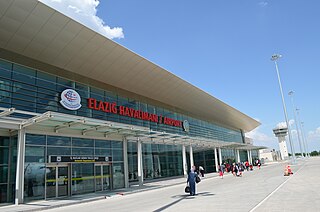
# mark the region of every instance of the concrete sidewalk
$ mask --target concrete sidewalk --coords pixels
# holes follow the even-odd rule
[[[38,211],[67,206],[69,205],[85,203],[98,200],[110,198],[115,198],[119,196],[129,195],[135,193],[140,192],[172,186],[186,183],[186,178],[182,177],[177,177],[179,178],[175,178],[153,181],[145,182],[143,186],[132,185],[128,188],[105,192],[99,192],[90,194],[78,195],[68,198],[47,200],[35,201],[28,203],[17,205],[12,205],[4,206],[0,207],[1,212],[26,211]],[[206,180],[211,178],[218,177],[218,173],[209,173],[204,175],[206,176],[201,180]]]
[[[38,211],[67,206],[77,204],[86,203],[90,202],[104,199],[115,198],[141,192],[163,188],[186,183],[186,178],[182,177],[177,177],[179,178],[175,178],[160,180],[149,181],[145,182],[143,186],[131,185],[130,188],[114,190],[115,191],[102,192],[80,195],[73,196],[68,198],[47,200],[35,201],[28,203],[17,205],[12,205],[4,206],[0,207],[1,212],[26,211]],[[219,177],[217,173],[210,173],[206,174],[202,181],[206,181],[213,178]],[[271,167],[280,163],[271,163],[269,164],[264,164],[263,168]],[[225,173],[226,177],[233,175],[230,173]]]

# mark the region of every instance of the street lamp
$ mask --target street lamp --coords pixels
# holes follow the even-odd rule
[[[272,54],[271,60],[274,61],[276,69],[279,85],[281,95],[282,99],[283,108],[285,117],[286,124],[288,129],[289,141],[292,154],[292,163],[295,163],[295,154],[294,147],[292,141],[290,128],[289,124],[288,119],[284,97],[283,93],[282,88],[280,77],[279,71],[278,69],[277,60],[281,58],[282,56],[278,54],[274,54],[273,56]]]
[[[304,127],[304,122],[299,122],[301,123],[301,127],[303,134],[304,139],[306,147],[306,151],[309,158],[310,156],[310,154],[308,145],[308,141],[305,134]]]
[[[306,143],[306,141],[302,127],[302,123],[300,119],[300,115],[299,110],[301,109],[296,108],[297,116],[297,120],[300,126],[301,134],[301,139],[303,146],[306,158],[308,155]]]
[[[298,125],[297,117],[296,115],[296,111],[294,103],[293,96],[294,92],[292,91],[291,91],[287,94],[291,97],[291,101],[294,112],[294,119],[296,127],[298,137],[299,145],[302,158],[303,156],[304,158],[303,154],[303,150],[301,141],[300,132]]]

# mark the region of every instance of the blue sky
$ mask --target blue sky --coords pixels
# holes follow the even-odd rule
[[[320,2],[313,0],[304,1],[290,0],[267,0],[263,1],[255,0],[230,0],[226,1],[210,0],[197,1],[183,0],[164,0],[160,1],[140,0],[119,0],[115,1],[107,0],[100,1],[88,0],[82,2],[75,0],[43,0],[63,9],[68,8],[64,12],[110,38],[116,42],[137,53],[207,92],[259,121],[263,124],[248,135],[254,138],[255,145],[262,145],[278,149],[278,143],[272,132],[273,128],[279,123],[284,121],[284,117],[278,83],[274,63],[270,60],[272,53],[279,53],[284,56],[278,61],[289,118],[293,120],[293,109],[287,92],[294,90],[294,99],[296,106],[300,109],[301,119],[305,124],[305,129],[311,150],[320,150],[320,125],[319,121],[320,109],[320,101],[318,92],[320,91],[320,75],[319,71],[320,63],[320,29],[319,25],[320,15]],[[295,149],[299,152],[296,131],[292,132]]]

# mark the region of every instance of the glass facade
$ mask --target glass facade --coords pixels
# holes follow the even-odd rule
[[[41,113],[48,111],[52,111],[112,121],[148,127],[152,130],[162,132],[172,133],[200,137],[209,138],[226,142],[236,142],[243,143],[241,130],[234,130],[219,126],[218,125],[194,118],[186,114],[182,114],[175,111],[142,102],[118,95],[110,91],[88,86],[85,84],[68,80],[64,78],[33,69],[13,63],[2,60],[0,60],[0,107],[13,107],[17,109]],[[92,98],[113,103],[119,106],[124,106],[138,110],[181,121],[188,120],[190,125],[190,132],[186,133],[181,128],[157,123],[150,121],[146,121],[116,114],[89,109],[87,103],[87,98]],[[76,90],[80,95],[82,99],[82,106],[78,111],[67,110],[59,104],[61,91],[69,88]]]
[[[236,162],[236,158],[234,149],[221,149],[222,160],[223,164],[225,162],[231,164],[234,162]]]
[[[182,146],[159,144],[142,144],[142,149],[143,171],[143,178],[148,180],[149,179],[153,179],[169,177],[183,175],[182,150]],[[137,142],[128,142],[128,160],[129,178],[129,182],[133,182],[138,180],[138,169],[137,160],[138,162],[137,153]]]
[[[243,143],[242,131],[227,128],[192,117],[167,108],[157,106],[133,99],[121,96],[116,93],[90,86],[84,83],[69,80],[59,76],[53,75],[0,59],[0,107],[13,108],[20,110],[41,113],[51,111],[116,122],[146,127],[154,131],[214,139],[225,142],[234,142]],[[85,138],[32,134],[26,134],[24,177],[24,201],[28,201],[102,191],[112,189],[123,188],[125,183],[124,172],[123,141],[102,140]],[[174,145],[143,143],[142,148],[143,178],[147,180],[183,175],[182,150],[182,145]],[[0,203],[14,201],[16,163],[17,153],[17,137],[0,137]],[[90,109],[87,104],[87,97],[113,103],[119,106],[123,106],[180,121],[188,120],[190,127],[190,131],[186,132],[181,128],[106,112]],[[85,156],[112,157],[112,163],[66,163],[56,164],[50,163],[50,156]],[[61,92],[69,88],[74,89],[80,94],[82,107],[75,111],[65,109],[59,102]],[[127,152],[129,182],[138,181],[138,172],[137,143],[129,140]],[[203,166],[206,173],[215,172],[215,159],[213,150],[194,152],[194,161],[196,166]],[[224,162],[235,162],[235,153],[233,149],[222,149],[222,158]],[[240,152],[240,158],[248,157],[244,153]],[[187,159],[188,168],[191,160]]]
[[[118,141],[102,140],[68,137],[44,135],[32,134],[26,134],[25,166],[25,190],[24,197],[26,201],[42,199],[59,196],[67,195],[67,184],[71,182],[71,190],[69,194],[73,195],[93,192],[97,191],[96,187],[96,183],[103,177],[111,178],[111,174],[113,180],[112,184],[114,189],[124,187],[123,152],[123,147],[122,142]],[[112,174],[108,169],[106,174],[102,175],[95,172],[96,163],[79,163],[63,164],[58,166],[54,166],[49,163],[50,156],[89,156],[112,157]],[[103,172],[106,167],[102,167]],[[58,194],[55,193],[57,188]],[[70,181],[69,178],[69,173],[70,171]]]
[[[14,199],[15,183],[16,171],[17,149],[17,137],[1,136],[0,137],[0,205],[4,203],[13,203]]]
[[[244,162],[248,160],[248,157],[247,150],[239,150],[240,160],[242,162]]]
[[[206,173],[210,173],[215,172],[215,161],[214,150],[207,150],[209,151],[193,152],[194,165],[198,168],[197,169],[201,166],[204,168],[205,172]],[[190,160],[187,160],[188,167],[190,167]],[[188,159],[190,157],[190,153],[188,153],[187,156]]]

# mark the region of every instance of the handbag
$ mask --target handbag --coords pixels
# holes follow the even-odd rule
[[[187,185],[185,188],[185,193],[190,193],[190,186]]]
[[[201,182],[201,178],[198,176],[197,175],[195,180],[197,184],[198,183]]]

